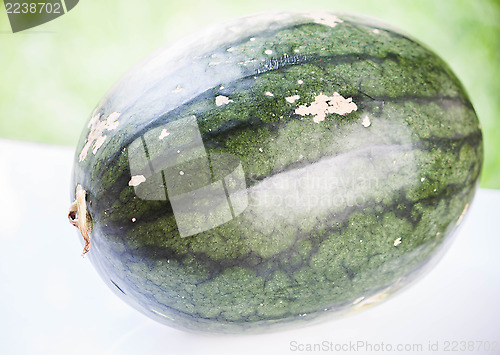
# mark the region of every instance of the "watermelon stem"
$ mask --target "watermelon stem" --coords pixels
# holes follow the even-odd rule
[[[87,210],[86,199],[86,191],[78,183],[76,190],[76,197],[74,202],[70,206],[68,217],[69,220],[72,225],[78,228],[83,238],[84,238],[85,244],[82,254],[83,257],[90,249],[91,242],[90,241],[90,234],[92,227],[92,223],[90,215]]]

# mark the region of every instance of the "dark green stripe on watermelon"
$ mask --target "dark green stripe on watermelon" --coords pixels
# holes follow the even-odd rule
[[[76,156],[74,184],[81,184],[88,193],[88,208],[93,219],[92,246],[89,256],[102,276],[124,299],[153,318],[182,328],[230,332],[314,318],[324,313],[348,309],[374,295],[392,293],[414,278],[449,238],[474,194],[482,163],[482,138],[475,112],[458,80],[442,60],[412,39],[374,24],[350,17],[335,24],[328,16],[322,20],[308,14],[286,14],[267,19],[250,18],[221,28],[211,47],[203,37],[183,53],[165,50],[124,79],[95,109],[104,119],[114,112],[121,112],[117,129],[105,131],[106,141],[93,153],[91,148],[84,160],[79,158],[90,132],[84,132]],[[144,137],[168,124],[194,115],[209,158],[222,153],[238,157],[245,175],[249,205],[244,212],[224,224],[187,238],[180,237],[171,202],[167,200],[141,200],[129,183],[131,179],[130,157],[145,146],[149,165],[162,161],[162,145],[146,145]],[[312,116],[296,114],[297,107],[310,104],[322,93],[331,96],[335,92],[352,99],[358,109],[344,115],[327,114],[325,120],[315,123]],[[322,208],[319,204],[318,190],[328,192],[329,204]],[[166,174],[158,178],[160,189],[166,190]],[[279,200],[257,205],[267,194]],[[293,186],[303,181],[312,181],[320,186]],[[317,174],[318,179],[301,180],[302,174]],[[302,188],[299,198],[283,201]],[[219,95],[226,101],[217,105]]]

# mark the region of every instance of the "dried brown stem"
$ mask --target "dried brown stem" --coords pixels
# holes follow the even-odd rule
[[[90,220],[87,209],[86,200],[86,191],[80,186],[82,185],[77,185],[76,192],[76,197],[75,201],[71,204],[68,215],[68,218],[71,224],[79,229],[82,236],[84,238],[85,244],[82,255],[83,257],[90,249],[90,235],[91,229]]]

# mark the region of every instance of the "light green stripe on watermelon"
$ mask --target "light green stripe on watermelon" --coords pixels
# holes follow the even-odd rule
[[[74,180],[88,190],[88,201],[93,220],[93,246],[89,258],[112,287],[119,290],[123,298],[151,317],[180,327],[210,331],[237,331],[314,318],[324,313],[347,309],[363,297],[392,293],[413,279],[427,262],[435,256],[454,229],[473,196],[482,163],[482,139],[476,115],[457,79],[440,59],[413,40],[378,25],[350,18],[319,17],[314,14],[281,14],[279,20],[250,18],[224,27],[219,38],[208,44],[203,37],[194,40],[193,50],[161,52],[124,79],[96,109],[105,116],[120,111],[118,129],[109,131],[103,145],[76,165]],[[138,198],[131,182],[130,158],[139,154],[149,133],[157,135],[167,124],[194,116],[208,157],[228,153],[240,159],[247,187],[248,207],[228,222],[193,236],[181,238],[169,199],[154,201]],[[328,114],[322,122],[315,122],[313,115],[299,115],[296,110],[301,106],[307,107],[322,94],[332,96],[336,92],[355,103],[357,109],[344,115]],[[149,162],[161,161],[165,149],[162,143],[146,146]],[[84,133],[79,149],[85,145],[88,133]],[[193,225],[204,223],[194,217]]]

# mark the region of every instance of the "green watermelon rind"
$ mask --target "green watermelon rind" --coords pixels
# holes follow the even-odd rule
[[[122,79],[96,108],[102,120],[119,111],[118,128],[107,130],[104,144],[81,159],[91,128],[84,132],[77,149],[73,182],[84,187],[93,225],[90,259],[106,282],[125,300],[152,318],[176,327],[200,331],[231,332],[258,330],[305,322],[325,315],[340,314],[364,304],[370,299],[381,299],[411,282],[436,260],[445,241],[449,240],[474,196],[482,164],[482,136],[476,114],[459,81],[441,59],[413,39],[370,20],[348,15],[305,13],[282,13],[250,17],[213,28],[208,36],[217,37],[209,42],[201,35],[192,37],[188,49],[181,51],[183,44],[162,50]],[[133,142],[168,123],[192,116],[196,119],[208,156],[231,154],[239,158],[245,175],[249,204],[245,212],[226,223],[199,234],[181,239],[170,202],[138,199],[130,181],[129,157],[135,153]],[[252,204],[264,186],[315,167],[319,168],[329,159],[346,171],[338,175],[348,181],[337,182],[338,203],[312,214],[302,213],[299,204],[281,212]],[[358,109],[342,116],[330,114],[319,124],[309,117],[296,114],[296,108],[313,102],[320,92],[331,96],[335,91],[356,103]],[[147,151],[151,160],[162,155],[161,147]],[[220,95],[233,101],[217,107],[216,97]],[[301,96],[295,102],[286,101],[293,95]]]

